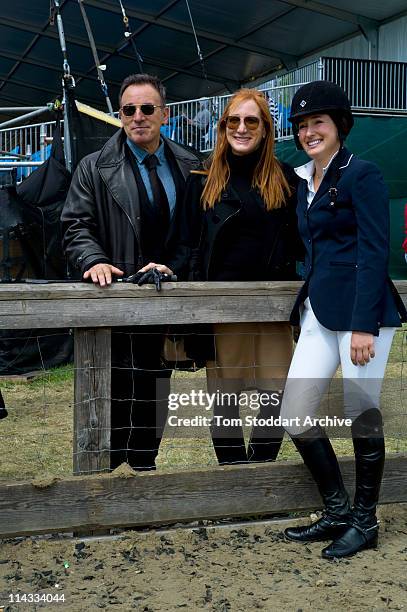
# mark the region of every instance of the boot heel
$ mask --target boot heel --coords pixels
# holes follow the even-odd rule
[[[376,534],[371,541],[369,541],[366,545],[366,549],[373,549],[378,547],[378,534]]]

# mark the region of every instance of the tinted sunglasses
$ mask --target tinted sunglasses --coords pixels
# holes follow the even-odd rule
[[[140,109],[141,113],[148,116],[153,114],[156,108],[163,108],[163,106],[146,103],[141,105],[129,104],[125,105],[121,107],[121,111],[126,117],[130,117],[134,115],[137,109]]]
[[[253,130],[257,129],[260,123],[260,119],[255,116],[247,116],[243,118],[246,129]],[[238,116],[231,115],[227,117],[225,121],[227,127],[234,130],[238,128],[242,119]]]

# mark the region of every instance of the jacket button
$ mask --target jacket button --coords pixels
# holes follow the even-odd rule
[[[217,215],[215,213],[212,217],[213,224],[214,223],[216,224],[219,223],[220,219],[221,218]]]
[[[308,239],[308,243],[311,244],[311,239]]]

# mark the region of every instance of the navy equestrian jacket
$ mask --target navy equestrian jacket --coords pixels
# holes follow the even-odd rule
[[[300,234],[306,248],[305,267],[305,283],[297,298],[290,320],[296,326],[299,322],[300,306],[308,295],[317,320],[326,328],[337,331],[360,331],[378,335],[380,327],[398,327],[406,317],[406,311],[388,275],[389,238],[389,206],[388,193],[382,175],[375,164],[357,158],[344,147],[332,162],[310,206],[307,202],[307,182],[302,178],[299,183],[297,212]],[[336,201],[330,189],[334,184],[337,190]]]

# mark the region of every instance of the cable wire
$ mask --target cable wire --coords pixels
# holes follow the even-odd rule
[[[195,27],[193,19],[188,0],[185,0],[190,19],[197,50],[198,57],[200,62],[203,75],[204,79],[208,80],[206,69],[203,56],[200,47]]]
[[[123,21],[125,32],[124,30],[124,35],[130,42],[134,51],[138,65],[139,71],[141,73],[143,73],[143,59],[138,50],[135,42],[133,33],[131,31],[128,18],[123,4],[121,0],[118,0],[120,5],[123,17]]]
[[[108,92],[108,88],[104,78],[94,39],[90,24],[84,7],[83,0],[78,0],[82,16],[87,33],[98,76],[98,80],[99,80],[102,91],[105,98],[106,104],[110,115],[114,116],[113,108],[109,96]]]

